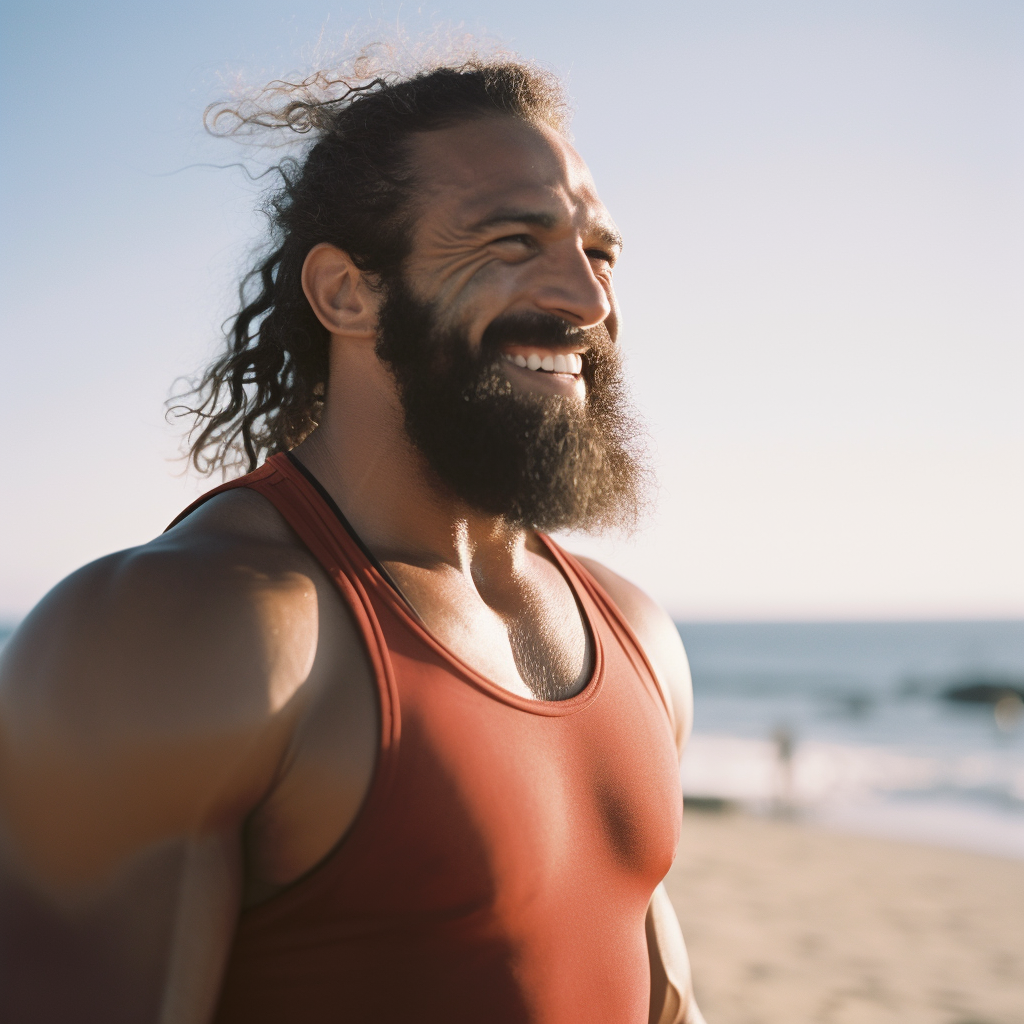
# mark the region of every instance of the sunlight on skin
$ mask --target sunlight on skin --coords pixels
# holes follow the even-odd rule
[[[470,345],[479,347],[485,329],[501,313],[524,310],[545,312],[584,328],[604,322],[614,342],[618,332],[618,317],[611,272],[622,246],[619,234],[597,195],[590,173],[580,157],[558,133],[547,127],[515,124],[510,131],[502,118],[432,133],[417,141],[417,156],[421,160],[423,193],[408,276],[415,293],[436,305],[440,326],[457,325],[466,332]],[[509,374],[516,386],[582,397],[582,381],[568,381],[509,366]],[[528,354],[535,349],[525,345],[507,347],[509,354]],[[474,146],[458,146],[458,139],[471,130]],[[569,348],[536,350],[553,355],[576,350]]]

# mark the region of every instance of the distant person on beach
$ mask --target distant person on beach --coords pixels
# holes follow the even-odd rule
[[[477,59],[404,77],[356,80],[324,73],[214,111],[214,132],[308,132],[302,157],[279,167],[283,183],[269,199],[272,239],[244,284],[225,352],[183,402],[196,424],[190,455],[203,472],[243,459],[248,472],[205,494],[158,539],[89,564],[58,585],[26,619],[4,651],[0,677],[0,1017],[3,1021],[198,1024],[503,1024],[700,1023],[680,928],[661,882],[674,858],[682,814],[678,759],[692,720],[689,670],[674,623],[638,589],[595,562],[566,554],[546,532],[632,526],[644,501],[641,431],[625,405],[612,274],[621,240],[569,138],[562,87],[547,73],[509,59]]]

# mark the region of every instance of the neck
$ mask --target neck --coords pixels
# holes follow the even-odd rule
[[[414,566],[424,569],[448,569],[472,576],[477,583],[496,574],[513,572],[525,553],[528,536],[524,529],[510,526],[503,518],[483,514],[465,504],[440,483],[406,434],[400,400],[392,379],[372,353],[356,351],[333,372],[319,428],[295,450],[295,455],[318,479],[335,500],[359,536],[382,563]]]

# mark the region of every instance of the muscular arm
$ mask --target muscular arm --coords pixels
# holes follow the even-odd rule
[[[688,663],[678,631],[668,615],[638,588],[592,559],[579,558],[613,599],[641,642],[654,670],[671,713],[678,751],[681,756],[692,725],[692,685]],[[693,994],[689,959],[674,909],[662,883],[655,891],[648,909],[646,931],[651,970],[651,1001],[649,1021],[653,1024],[705,1024]]]
[[[646,921],[646,932],[651,970],[651,1002],[649,1018],[650,1024],[704,1024],[704,1019],[696,1003],[693,993],[689,960],[679,923],[663,883],[657,887],[649,906]]]
[[[0,996],[6,1020],[201,1024],[211,1017],[238,910],[242,881],[241,825],[246,815],[268,789],[288,746],[296,693],[308,673],[317,634],[304,583],[288,574],[257,572],[215,543],[182,549],[171,536],[150,546],[108,557],[79,571],[51,592],[11,639],[0,661]]]

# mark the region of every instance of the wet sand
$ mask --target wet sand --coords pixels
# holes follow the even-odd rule
[[[784,821],[755,818],[741,813],[694,811],[687,808],[678,858],[666,882],[689,946],[698,1000],[710,1024],[1024,1024],[1024,862],[828,831]]]

